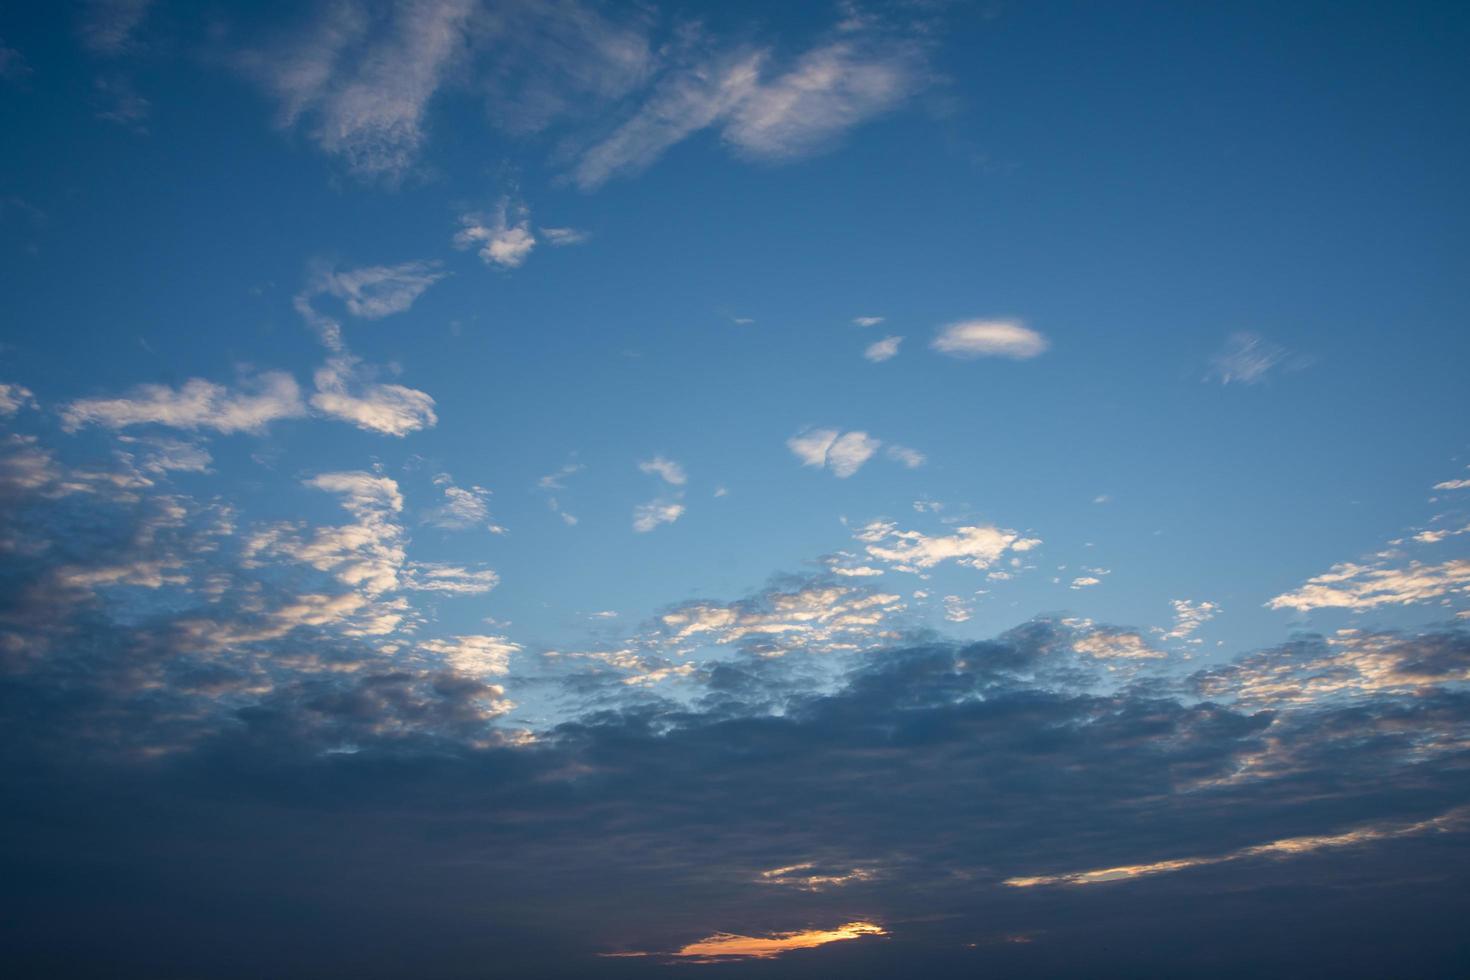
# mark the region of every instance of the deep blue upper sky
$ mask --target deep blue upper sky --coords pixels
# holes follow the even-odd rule
[[[466,752],[529,752],[587,717],[638,718],[654,732],[794,713],[800,699],[861,696],[866,672],[995,637],[1071,664],[1023,669],[1009,681],[1068,696],[1166,698],[1182,712],[1217,700],[1246,716],[1459,689],[1470,609],[1469,174],[1470,8],[1455,3],[1089,3],[691,4],[418,0],[251,4],[96,0],[0,10],[0,343],[7,606],[3,651],[17,704],[46,704],[22,727],[68,733],[17,751],[29,766],[124,742],[129,765],[201,751],[325,684],[363,727],[292,751],[368,756],[375,739],[433,737]],[[475,687],[446,717],[337,690],[369,676]],[[1321,819],[1263,823],[1254,843],[1425,813],[1353,805]],[[636,941],[672,946],[740,924],[713,921]],[[1253,742],[1209,778],[1229,781],[1262,762]],[[1382,652],[1430,635],[1451,654]],[[1459,720],[1415,743],[1457,746]],[[1085,867],[1139,863],[1120,845]],[[843,921],[895,921],[876,901]]]

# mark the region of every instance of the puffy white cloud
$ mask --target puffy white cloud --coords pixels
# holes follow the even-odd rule
[[[657,499],[634,507],[633,528],[636,532],[645,533],[653,530],[661,524],[671,524],[678,520],[685,511],[685,506],[675,500]]]
[[[1095,586],[1101,584],[1101,579],[1095,576],[1089,575],[1075,577],[1070,584],[1070,588],[1075,590]]]
[[[478,254],[485,263],[497,265],[503,268],[517,268],[524,264],[537,242],[531,230],[529,209],[522,203],[504,196],[492,212],[471,212],[460,216],[461,229],[454,238],[455,247],[463,249],[479,244]],[[556,244],[571,244],[563,241]]]
[[[861,431],[853,431],[841,434],[836,429],[812,429],[799,433],[787,440],[787,446],[802,462],[803,466],[825,466],[838,478],[847,478],[856,473],[876,452],[881,445],[881,441]]]
[[[984,356],[995,356],[1016,359],[1029,359],[1039,355],[1048,349],[1049,341],[1041,334],[1016,321],[975,319],[951,323],[942,328],[931,343],[932,349],[949,356],[960,358],[974,358]]]
[[[369,380],[358,358],[346,354],[330,358],[313,376],[317,391],[311,398],[311,406],[323,414],[348,422],[360,428],[400,437],[437,424],[433,398],[424,392],[400,385],[378,383]]]
[[[919,573],[951,560],[963,566],[978,569],[988,568],[1009,551],[1027,551],[1039,544],[1040,540],[1024,538],[1016,531],[987,525],[958,527],[949,535],[929,536],[918,531],[902,530],[893,522],[874,521],[859,529],[853,537],[865,544],[866,554],[900,571]]]
[[[284,372],[269,371],[247,379],[235,390],[201,379],[191,379],[178,388],[152,384],[137,386],[126,397],[80,399],[66,404],[61,411],[62,426],[69,432],[90,424],[115,429],[144,424],[155,424],[187,429],[211,429],[222,433],[261,432],[272,422],[282,419],[300,417],[306,414],[296,380]]]
[[[1212,357],[1209,376],[1223,384],[1239,383],[1254,384],[1264,380],[1269,372],[1286,357],[1286,350],[1253,333],[1239,332],[1230,336],[1221,350]]]
[[[502,675],[508,673],[510,656],[522,650],[521,646],[501,636],[485,635],[463,635],[445,639],[425,640],[418,645],[419,649],[440,658],[452,668],[463,673],[474,675]]]
[[[646,474],[656,475],[670,485],[681,486],[687,482],[687,476],[682,466],[676,462],[667,459],[656,455],[653,459],[638,462],[638,469]]]
[[[859,316],[852,319],[852,324],[862,327],[869,327],[878,325],[884,322],[885,318],[881,316]]]
[[[1072,634],[1071,643],[1073,651],[1080,655],[1099,660],[1145,660],[1160,659],[1166,656],[1163,652],[1153,649],[1139,632],[1133,630],[1099,626],[1086,623]]]
[[[898,353],[903,337],[894,335],[886,337],[867,346],[863,353],[864,358],[875,363],[879,363],[895,357]]]

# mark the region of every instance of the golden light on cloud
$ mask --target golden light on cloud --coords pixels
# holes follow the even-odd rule
[[[1052,875],[1008,878],[1002,884],[1021,888],[1058,885],[1085,885],[1127,880],[1202,866],[1215,865],[1255,857],[1289,858],[1322,850],[1359,845],[1376,841],[1464,829],[1470,818],[1470,807],[1460,807],[1428,820],[1409,823],[1370,825],[1339,834],[1296,837],[1246,847],[1218,855],[1175,859],[1136,865],[1129,865]]]
[[[792,931],[756,937],[727,933],[718,933],[685,946],[670,955],[689,962],[718,962],[737,959],[769,959],[794,950],[814,948],[836,942],[856,939],[863,936],[883,936],[889,934],[881,925],[867,921],[852,921],[830,929]]]
[[[805,862],[799,864],[762,871],[758,879],[761,883],[780,885],[811,891],[818,891],[873,879],[876,872],[865,868],[853,868],[841,873],[824,873],[818,870],[815,862]]]

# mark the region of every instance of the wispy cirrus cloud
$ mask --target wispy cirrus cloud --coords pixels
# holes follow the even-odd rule
[[[1249,332],[1238,332],[1230,336],[1222,347],[1212,358],[1207,378],[1215,380],[1224,385],[1235,383],[1250,385],[1262,382],[1288,355],[1286,349],[1265,339],[1257,334]]]

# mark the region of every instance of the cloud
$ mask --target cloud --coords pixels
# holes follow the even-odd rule
[[[488,265],[497,265],[503,268],[519,268],[526,261],[537,242],[531,230],[529,210],[524,204],[504,196],[492,212],[471,212],[460,215],[461,230],[454,237],[455,248],[466,249],[479,244],[478,255]],[[555,244],[570,244],[564,241]]]
[[[687,481],[687,476],[681,465],[676,462],[668,460],[661,456],[656,456],[649,460],[639,462],[638,467],[641,472],[648,474],[656,475],[665,482],[673,486],[683,486]]]
[[[925,454],[915,449],[896,444],[890,444],[885,451],[888,458],[901,464],[906,468],[913,469],[922,466],[927,460]]]
[[[433,639],[419,643],[419,649],[439,657],[451,668],[461,673],[473,676],[486,675],[505,675],[509,670],[509,658],[522,649],[520,645],[512,642],[501,636],[483,635],[465,635],[444,639]]]
[[[893,640],[898,635],[889,623],[906,609],[899,595],[872,591],[855,585],[809,582],[769,588],[749,598],[730,602],[700,600],[679,604],[660,616],[658,622],[664,642],[676,646],[689,645],[741,646],[749,652],[764,657],[781,656],[790,651],[833,653],[864,649]]]
[[[1094,576],[1078,576],[1071,581],[1070,588],[1075,590],[1101,584],[1101,579]]]
[[[124,53],[134,47],[134,35],[145,19],[153,4],[153,0],[87,0],[83,11],[80,32],[83,44],[94,53],[112,55]]]
[[[680,518],[686,510],[682,503],[672,500],[660,498],[634,507],[633,528],[636,532],[645,533],[653,530],[661,524],[672,524]]]
[[[318,279],[318,288],[343,301],[352,316],[368,319],[376,319],[407,311],[425,290],[448,275],[435,261],[411,261],[392,266],[372,266],[338,272],[328,271]]]
[[[1015,531],[987,525],[957,527],[950,535],[928,536],[919,531],[901,530],[895,522],[874,521],[855,531],[854,538],[865,544],[865,552],[874,559],[886,563],[896,570],[913,573],[927,571],[944,562],[953,561],[962,566],[977,569],[987,569],[1009,551],[1027,551],[1042,543],[1037,539],[1025,538]]]
[[[1197,631],[1200,626],[1214,618],[1220,611],[1220,607],[1215,603],[1207,601],[1195,601],[1179,599],[1169,601],[1174,610],[1175,620],[1173,627],[1163,634],[1165,639],[1180,640],[1188,638]]]
[[[13,416],[23,409],[37,407],[37,403],[31,390],[21,385],[10,383],[0,383],[0,418]]]
[[[888,336],[866,347],[863,354],[864,358],[876,364],[892,358],[898,354],[899,345],[904,338],[900,336]]]
[[[1253,333],[1241,332],[1230,335],[1221,350],[1211,358],[1211,367],[1207,377],[1218,381],[1222,384],[1240,383],[1250,385],[1263,381],[1272,369],[1287,356],[1286,350]]]
[[[246,52],[238,59],[242,68],[266,87],[280,103],[278,122],[287,129],[305,123],[309,137],[322,151],[340,159],[351,173],[365,180],[399,181],[413,168],[426,138],[426,108],[450,71],[464,57],[467,28],[476,0],[403,0],[375,11],[368,3],[346,0],[323,7],[314,24],[305,32],[273,48]]]
[[[839,478],[847,478],[856,473],[876,452],[882,443],[865,432],[853,431],[840,434],[836,429],[812,429],[799,433],[787,440],[787,446],[802,462],[803,466],[824,466]]]
[[[1465,478],[1440,482],[1434,485],[1434,490],[1447,490],[1470,489],[1470,478]]]
[[[444,499],[442,504],[428,512],[423,519],[426,524],[448,530],[463,530],[481,526],[495,534],[504,534],[506,529],[490,521],[489,500],[492,491],[478,486],[465,488],[454,485],[451,475],[442,473],[434,477],[435,485],[441,487]]]
[[[1333,566],[1329,572],[1311,578],[1297,590],[1276,596],[1265,604],[1271,609],[1291,609],[1303,612],[1325,608],[1366,610],[1388,605],[1407,605],[1470,595],[1470,560],[1456,559],[1437,564],[1425,564],[1415,561],[1401,568],[1384,564],[1368,565],[1344,563]]]
[[[540,231],[543,238],[550,245],[554,247],[561,247],[579,245],[590,241],[592,236],[590,232],[567,227],[541,227]]]
[[[794,950],[812,949],[833,943],[857,939],[867,936],[886,936],[888,931],[874,922],[853,921],[825,929],[807,929],[776,933],[759,937],[725,933],[718,933],[684,946],[672,953],[672,957],[698,962],[718,962],[748,959],[769,959]]]
[[[62,427],[71,432],[90,424],[113,429],[152,424],[188,429],[208,429],[223,433],[262,433],[271,422],[304,416],[306,412],[297,383],[290,375],[274,370],[243,379],[239,389],[233,390],[202,379],[191,379],[177,389],[162,385],[146,384],[135,387],[127,397],[78,399],[61,407]]]
[[[697,34],[684,53],[683,62],[665,73],[630,117],[605,137],[584,151],[571,172],[576,184],[588,191],[613,178],[634,174],[648,167],[668,149],[701,130],[718,127],[727,146],[742,156],[771,163],[797,158],[828,148],[846,131],[893,108],[918,89],[925,81],[922,51],[916,44],[876,36],[846,36],[817,45],[796,58],[788,69],[772,71],[773,53],[769,48],[741,46],[718,51]]]
[[[324,415],[351,423],[359,428],[399,437],[435,425],[437,421],[433,398],[424,392],[399,385],[378,383],[370,380],[371,374],[353,355],[339,355],[331,358],[314,373],[314,380],[317,390],[311,399],[311,406]]]
[[[862,327],[869,327],[878,325],[884,322],[885,318],[881,316],[859,316],[852,319],[852,324]]]
[[[967,320],[951,323],[942,328],[931,343],[932,349],[949,356],[968,359],[984,356],[995,356],[1021,360],[1033,358],[1046,351],[1050,345],[1044,336],[1016,321],[992,320]]]

